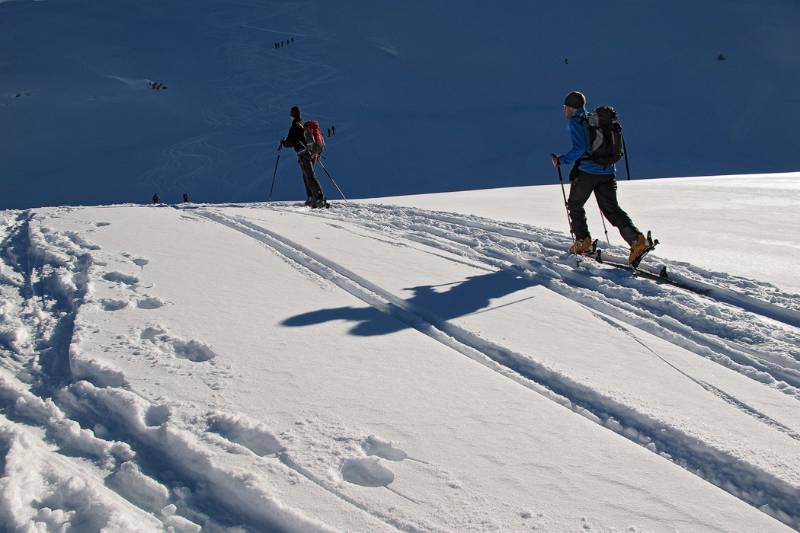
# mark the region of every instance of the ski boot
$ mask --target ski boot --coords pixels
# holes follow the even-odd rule
[[[635,242],[631,244],[631,249],[628,261],[629,265],[634,268],[638,268],[638,266],[646,254],[653,250],[658,243],[658,240],[653,240],[650,230],[646,236],[640,233],[639,233]]]
[[[569,253],[581,255],[593,251],[593,242],[590,236],[587,236],[586,238],[578,240],[569,248]]]

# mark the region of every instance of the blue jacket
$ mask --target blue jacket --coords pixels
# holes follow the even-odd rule
[[[572,143],[572,148],[568,153],[559,156],[559,162],[564,166],[569,167],[577,160],[581,157],[589,153],[588,132],[581,119],[586,116],[586,112],[585,108],[579,108],[568,123],[568,129]],[[615,165],[601,166],[587,159],[581,161],[578,166],[579,170],[590,174],[603,175],[615,174]]]

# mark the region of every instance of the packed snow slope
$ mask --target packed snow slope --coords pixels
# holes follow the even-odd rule
[[[472,215],[471,200],[453,194],[446,213],[382,203],[336,203],[330,210],[314,211],[294,203],[160,206],[59,207],[0,212],[0,520],[7,530],[152,531],[583,531],[780,532],[800,529],[800,295],[777,285],[654,256],[645,261],[705,290],[696,293],[563,253],[570,240],[564,232],[514,221]],[[706,226],[721,230],[742,214],[731,208],[724,220],[711,203]]]
[[[327,141],[328,166],[352,198],[546,183],[554,176],[547,155],[569,149],[560,105],[569,90],[582,89],[594,105],[613,104],[620,110],[635,177],[797,171],[795,126],[800,120],[800,66],[796,60],[800,6],[795,0],[634,2],[628,0],[556,2],[506,2],[500,7],[472,0],[456,2],[342,2],[267,0],[129,0],[113,2],[98,0],[21,1],[0,3],[0,183],[0,208],[144,201],[155,192],[170,203],[186,192],[196,201],[261,201],[266,198],[279,140],[288,131],[288,108],[295,103],[337,133]],[[293,156],[284,153],[278,172],[277,199],[297,199],[302,193]],[[152,82],[166,85],[165,90],[152,90]]]

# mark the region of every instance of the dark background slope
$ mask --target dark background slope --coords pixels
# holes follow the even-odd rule
[[[49,0],[0,3],[0,208],[144,201],[156,190],[167,201],[177,201],[183,191],[199,202],[264,200],[269,187],[277,142],[287,131],[289,106],[301,104],[307,117],[338,128],[327,149],[327,165],[349,196],[362,197],[545,183],[554,180],[547,153],[569,149],[560,105],[564,94],[575,87],[588,93],[590,107],[608,102],[618,107],[626,130],[634,177],[796,171],[796,125],[800,116],[800,68],[798,64],[800,4],[792,0],[750,1],[575,1],[570,3],[544,2],[374,2],[171,0],[152,1]],[[282,153],[276,199],[300,198],[303,192],[293,155]],[[146,79],[166,83],[167,91],[149,90]],[[295,43],[276,50],[273,43],[292,38]],[[334,195],[323,174],[323,185]]]

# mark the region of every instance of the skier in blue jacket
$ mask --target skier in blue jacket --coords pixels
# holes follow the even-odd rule
[[[573,91],[566,96],[564,103],[564,114],[567,119],[572,145],[571,151],[559,156],[553,155],[552,162],[555,167],[561,164],[566,166],[573,165],[569,175],[570,189],[567,205],[571,227],[575,241],[568,251],[579,254],[592,249],[592,239],[589,232],[584,205],[594,191],[602,215],[619,230],[622,237],[631,247],[629,263],[633,264],[647,249],[648,244],[646,238],[636,227],[625,211],[619,206],[616,193],[615,165],[602,166],[589,159],[589,150],[588,133],[585,125],[586,109],[586,98],[581,92]]]

